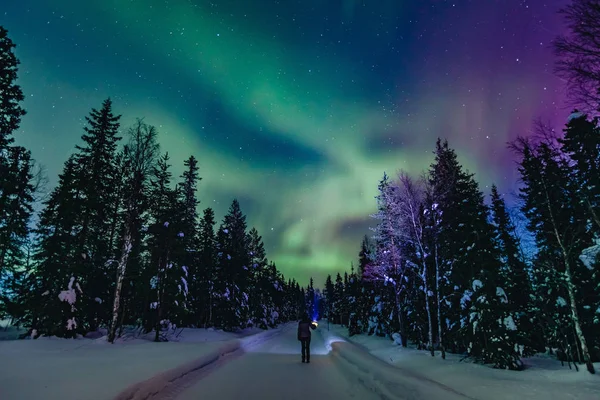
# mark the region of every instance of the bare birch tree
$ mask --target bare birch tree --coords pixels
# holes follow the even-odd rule
[[[109,342],[114,343],[119,320],[119,313],[121,301],[121,294],[130,252],[133,245],[133,234],[136,227],[136,222],[140,214],[140,209],[145,188],[148,178],[159,152],[159,145],[157,141],[157,132],[154,126],[145,124],[141,118],[128,130],[129,142],[124,149],[124,155],[126,160],[127,172],[126,179],[129,187],[124,198],[125,218],[123,229],[123,237],[120,256],[118,260],[116,285],[112,313],[112,320],[108,337]]]

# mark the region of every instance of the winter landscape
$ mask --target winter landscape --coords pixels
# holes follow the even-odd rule
[[[264,0],[253,2],[215,0],[47,2],[34,0],[0,6],[0,400],[43,399],[354,399],[599,400],[600,388],[600,0],[469,2],[341,1],[332,3]]]

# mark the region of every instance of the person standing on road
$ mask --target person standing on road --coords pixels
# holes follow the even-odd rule
[[[298,327],[298,339],[301,343],[302,361],[304,363],[310,363],[310,351],[311,333],[311,329],[316,329],[316,324],[309,319],[308,313],[305,312],[299,322]]]

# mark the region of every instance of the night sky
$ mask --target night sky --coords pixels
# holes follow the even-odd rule
[[[327,274],[347,269],[357,255],[361,238],[375,222],[369,216],[375,209],[376,186],[384,171],[393,174],[401,168],[415,174],[429,166],[436,137],[447,137],[467,169],[476,173],[483,190],[494,181],[508,195],[518,181],[513,157],[504,144],[518,135],[527,135],[535,118],[547,119],[560,129],[570,110],[564,105],[564,83],[554,76],[550,41],[563,30],[557,11],[567,0],[455,0],[377,0],[281,0],[167,0],[3,0],[0,9],[0,23],[8,29],[21,62],[19,81],[26,96],[24,106],[28,112],[16,141],[32,150],[34,158],[46,167],[51,190],[67,157],[80,141],[84,117],[110,95],[125,128],[138,116],[158,127],[162,149],[170,153],[175,175],[181,174],[184,159],[193,153],[199,160],[203,179],[198,187],[202,207],[213,206],[220,220],[234,198],[238,198],[250,226],[255,226],[263,236],[269,256],[286,276],[304,280],[312,274],[320,286]]]

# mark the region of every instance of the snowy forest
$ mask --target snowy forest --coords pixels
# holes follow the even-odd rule
[[[169,169],[174,161],[159,147],[157,129],[140,118],[133,126],[123,126],[110,98],[90,110],[77,148],[65,163],[56,187],[44,196],[44,175],[26,148],[15,144],[14,137],[26,113],[21,104],[25,96],[17,83],[18,63],[7,30],[0,26],[0,316],[28,329],[22,337],[54,336],[72,338],[106,327],[111,343],[130,325],[155,334],[155,341],[165,340],[164,333],[176,327],[212,327],[229,331],[253,327],[268,329],[297,318],[305,310],[348,328],[350,334],[384,335],[405,347],[413,344],[434,356],[453,352],[497,368],[522,370],[521,358],[538,353],[554,354],[561,360],[583,365],[594,374],[593,362],[600,362],[600,119],[596,116],[600,107],[600,45],[588,37],[600,38],[600,10],[581,0],[565,11],[572,36],[559,37],[554,44],[559,72],[569,83],[569,92],[581,106],[565,118],[567,124],[560,133],[540,122],[535,133],[510,142],[520,176],[516,196],[503,196],[495,185],[485,194],[474,175],[463,167],[456,152],[445,138],[432,143],[434,162],[418,177],[400,171],[379,180],[372,234],[365,236],[358,250],[358,264],[348,272],[326,279],[322,295],[312,281],[304,287],[293,279],[287,279],[267,257],[260,232],[247,226],[246,217],[235,199],[220,224],[210,206],[200,212],[201,164],[193,155],[184,161],[184,174],[175,178]]]
[[[568,82],[568,90],[574,103],[589,111],[565,115],[566,125],[560,134],[542,122],[535,124],[535,134],[520,138],[508,144],[516,156],[520,179],[516,196],[509,198],[514,207],[507,207],[507,201],[493,184],[486,197],[474,176],[462,166],[455,151],[446,140],[438,140],[434,149],[435,160],[417,179],[401,171],[395,176],[384,175],[378,186],[376,222],[373,235],[365,237],[360,248],[358,268],[325,282],[325,313],[331,320],[348,327],[349,333],[389,336],[406,348],[409,341],[434,356],[437,349],[443,359],[446,352],[464,354],[473,360],[500,368],[519,370],[523,368],[521,358],[538,353],[554,354],[562,361],[585,364],[588,371],[594,373],[593,362],[600,361],[600,162],[600,120],[597,116],[600,109],[600,45],[593,38],[600,38],[600,8],[597,1],[581,0],[562,10],[570,31],[570,36],[559,36],[553,44],[557,59],[557,73]]]
[[[252,327],[267,329],[296,318],[306,309],[306,300],[316,297],[313,287],[302,288],[294,279],[286,280],[274,263],[267,260],[262,238],[256,229],[249,229],[238,201],[233,200],[227,214],[218,227],[212,208],[205,208],[199,216],[198,185],[201,181],[199,161],[192,156],[184,161],[185,171],[180,177],[172,177],[170,156],[160,151],[156,128],[139,119],[133,126],[125,127],[121,138],[120,115],[116,114],[109,98],[89,113],[80,143],[65,163],[57,185],[47,196],[42,196],[43,175],[26,148],[15,145],[13,135],[26,111],[19,105],[25,97],[16,82],[19,62],[12,51],[14,46],[5,29],[0,27],[0,178],[0,318],[10,318],[14,324],[28,328],[27,337],[51,336],[74,337],[108,327],[108,340],[112,342],[120,335],[124,326],[136,326],[147,332],[155,331],[155,341],[165,340],[163,333],[178,327],[213,327],[229,331]],[[34,223],[34,204],[41,201],[42,209]]]

